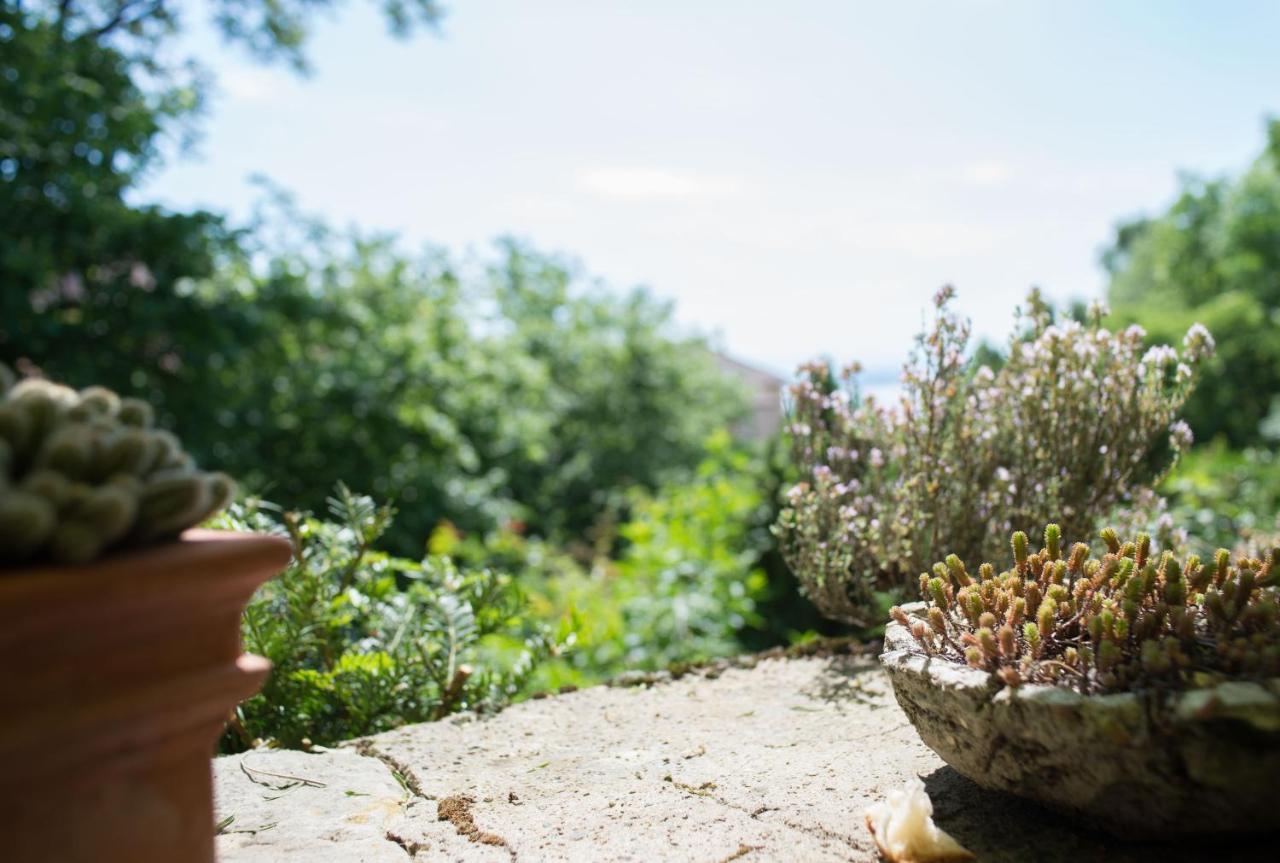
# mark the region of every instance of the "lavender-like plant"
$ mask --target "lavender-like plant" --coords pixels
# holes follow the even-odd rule
[[[1095,303],[1084,324],[1070,319],[1054,324],[1052,311],[1034,291],[1011,339],[1007,358],[998,369],[974,365],[966,354],[970,327],[951,310],[952,288],[943,288],[934,298],[934,327],[917,338],[917,349],[904,371],[902,396],[892,408],[858,394],[856,364],[837,376],[825,361],[806,364],[791,391],[790,428],[794,458],[805,478],[790,490],[775,530],[785,556],[807,594],[828,617],[859,625],[877,622],[876,594],[900,592],[945,548],[973,560],[993,555],[992,537],[1059,517],[1067,533],[1080,536],[1094,529],[1096,519],[1148,492],[1191,441],[1190,429],[1175,417],[1193,388],[1198,365],[1213,352],[1213,339],[1199,324],[1188,331],[1181,352],[1165,345],[1143,350],[1144,331],[1135,325],[1115,334],[1101,326],[1106,309]]]

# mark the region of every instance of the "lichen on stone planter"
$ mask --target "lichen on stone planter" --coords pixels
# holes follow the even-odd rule
[[[1277,644],[1275,595],[1280,551],[1261,559],[1231,561],[1220,551],[1211,567],[1165,554],[1156,562],[1145,537],[1122,545],[1112,531],[1102,533],[1110,552],[1094,561],[1080,543],[1064,556],[1056,526],[1049,526],[1043,550],[1030,552],[1025,534],[1013,536],[1015,567],[999,575],[986,563],[974,578],[954,555],[920,580],[925,602],[894,609],[881,656],[899,703],[924,741],[955,769],[986,788],[1011,792],[1081,815],[1125,838],[1280,829],[1273,791],[1280,772],[1280,681],[1275,672]]]

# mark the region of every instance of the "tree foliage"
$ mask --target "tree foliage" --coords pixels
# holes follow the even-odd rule
[[[0,349],[28,306],[47,308],[67,301],[135,311],[138,303],[184,305],[183,297],[173,297],[185,278],[208,276],[228,236],[219,219],[208,213],[173,214],[156,207],[130,205],[124,196],[159,160],[166,146],[188,143],[195,134],[210,77],[195,59],[175,54],[175,37],[183,30],[188,4],[171,0],[0,0],[0,237],[0,279],[6,287],[0,305]],[[283,61],[304,70],[308,23],[334,0],[213,0],[209,6],[215,25],[228,41],[242,44],[260,59]],[[441,12],[433,0],[382,0],[392,30],[407,33],[417,24],[435,24]]]
[[[388,538],[401,553],[416,554],[430,526],[446,518],[466,531],[487,530],[513,518],[544,534],[581,535],[607,510],[624,506],[626,486],[655,487],[667,472],[696,465],[706,436],[735,418],[743,403],[735,386],[720,376],[705,345],[676,331],[667,305],[639,290],[620,296],[587,284],[570,264],[508,240],[489,263],[471,267],[437,251],[408,256],[391,238],[332,232],[282,202],[222,254],[211,276],[186,280],[164,296],[134,292],[126,303],[67,297],[48,307],[17,307],[4,355],[72,383],[100,382],[126,393],[145,393],[201,461],[231,472],[249,488],[300,507],[320,508],[336,476],[394,501],[403,516]]]
[[[1210,180],[1186,176],[1177,199],[1165,214],[1121,224],[1103,260],[1110,276],[1109,298],[1119,317],[1142,322],[1154,343],[1164,342],[1197,320],[1221,336],[1218,356],[1205,368],[1203,382],[1186,407],[1186,416],[1199,440],[1221,435],[1236,448],[1262,441],[1261,424],[1271,410],[1280,411],[1280,259],[1280,120],[1268,124],[1266,149],[1241,177]]]
[[[585,280],[573,265],[509,240],[483,265],[469,267],[439,252],[407,255],[391,237],[337,233],[303,216],[281,195],[272,193],[253,223],[237,229],[210,213],[176,213],[130,203],[126,195],[159,159],[167,141],[194,131],[206,80],[196,64],[164,59],[184,21],[182,3],[105,0],[24,5],[0,0],[0,283],[0,361],[76,385],[102,384],[156,402],[162,424],[182,432],[195,456],[294,506],[318,510],[336,476],[395,501],[403,515],[388,537],[397,550],[415,554],[432,523],[448,518],[467,530],[487,529],[514,517],[543,532],[582,533],[605,510],[625,504],[621,489],[632,483],[652,488],[667,471],[696,465],[705,436],[734,417],[741,400],[715,371],[703,345],[676,332],[668,306],[640,290],[618,297]],[[222,33],[266,59],[303,65],[307,20],[330,2],[218,0],[211,7]],[[437,20],[438,8],[428,0],[390,0],[383,7],[397,32]]]

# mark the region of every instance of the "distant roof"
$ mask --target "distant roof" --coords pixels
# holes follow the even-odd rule
[[[723,369],[760,383],[766,383],[781,388],[786,385],[787,381],[774,373],[746,363],[719,352],[712,352],[716,359]]]

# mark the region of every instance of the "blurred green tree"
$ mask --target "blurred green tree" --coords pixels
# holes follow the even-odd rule
[[[183,358],[209,352],[211,343],[243,340],[254,333],[255,318],[242,310],[214,306],[193,294],[193,281],[210,276],[228,257],[238,255],[239,235],[207,211],[184,214],[130,203],[125,195],[159,161],[165,148],[192,142],[210,78],[193,58],[175,57],[172,44],[182,28],[184,3],[159,0],[0,0],[0,285],[0,357],[29,372],[56,358],[59,364],[91,361],[105,368],[103,378],[119,386],[132,377],[135,391],[172,373]],[[304,70],[308,20],[332,0],[212,0],[208,8],[222,34],[264,60],[281,60]],[[440,9],[430,0],[384,0],[384,10],[394,32],[436,22]]]
[[[399,251],[393,238],[335,234],[286,205],[273,219],[297,237],[271,238],[270,219],[252,228],[236,266],[223,266],[195,292],[215,309],[238,308],[241,315],[216,349],[183,365],[188,384],[170,387],[188,446],[205,448],[216,464],[290,505],[319,506],[334,476],[362,483],[395,503],[403,516],[387,536],[403,553],[420,553],[428,530],[443,519],[470,533],[514,522],[539,535],[577,540],[624,508],[628,487],[655,488],[669,473],[698,464],[707,435],[738,418],[745,402],[736,386],[720,375],[704,342],[677,333],[668,307],[641,290],[619,295],[587,285],[571,264],[508,240],[498,244],[497,261],[477,269],[461,266],[438,250],[412,258]],[[218,394],[206,408],[191,400]]]
[[[510,239],[499,242],[500,259],[488,269],[487,296],[495,310],[488,342],[492,357],[510,378],[495,412],[522,426],[518,435],[498,435],[490,465],[501,472],[512,497],[531,508],[527,516],[537,529],[580,533],[606,511],[624,506],[624,490],[633,484],[651,490],[666,473],[698,465],[709,434],[738,420],[745,411],[745,394],[719,370],[709,349],[699,340],[675,336],[671,305],[638,288],[618,296],[599,284],[584,285],[572,263],[540,254]]]
[[[184,3],[167,0],[0,0],[0,237],[0,276],[5,286],[0,345],[13,327],[27,322],[26,305],[39,310],[84,304],[129,306],[138,292],[163,303],[182,278],[207,274],[225,233],[217,219],[208,213],[172,214],[155,207],[129,205],[124,196],[158,161],[167,144],[188,145],[194,138],[210,78],[194,58],[176,56],[172,44],[182,29]],[[305,71],[304,47],[311,18],[334,0],[211,0],[208,8],[220,33],[264,61],[280,60]],[[441,13],[433,0],[382,0],[392,31],[405,34],[418,24],[434,25]]]
[[[1261,442],[1263,421],[1271,410],[1280,412],[1280,120],[1267,124],[1267,146],[1248,170],[1239,178],[1210,180],[1184,176],[1180,195],[1164,215],[1122,223],[1102,260],[1110,276],[1109,299],[1119,317],[1145,325],[1154,344],[1177,338],[1193,321],[1203,322],[1218,339],[1218,355],[1204,372],[1202,380],[1184,413],[1201,441],[1221,436],[1236,448]]]
[[[159,62],[182,23],[181,4],[159,0],[79,0],[0,4],[0,360],[79,385],[97,383],[148,396],[200,457],[293,507],[319,509],[335,477],[394,500],[403,515],[390,535],[393,548],[417,554],[431,524],[447,518],[466,530],[484,530],[516,518],[537,532],[579,535],[623,501],[629,484],[653,488],[667,471],[697,464],[706,435],[736,417],[739,394],[716,373],[704,344],[675,333],[668,306],[640,290],[618,298],[587,283],[570,264],[507,241],[490,267],[462,282],[456,265],[440,252],[408,257],[389,236],[340,235],[303,216],[278,192],[249,227],[234,230],[213,213],[175,213],[131,203],[126,196],[173,141],[190,140],[196,130],[208,78],[194,61]],[[214,0],[216,27],[257,56],[305,69],[306,22],[328,0]],[[395,32],[436,21],[440,10],[430,0],[391,0],[382,5]]]

